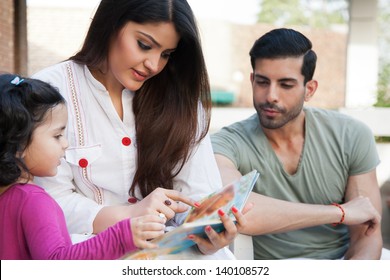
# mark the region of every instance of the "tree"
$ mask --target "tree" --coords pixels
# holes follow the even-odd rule
[[[327,27],[332,24],[346,24],[348,19],[347,0],[261,0],[260,3],[261,8],[258,17],[258,22],[279,25],[305,25],[315,27]]]
[[[378,86],[377,102],[374,106],[383,107],[390,107],[390,59],[389,55],[390,49],[390,13],[389,0],[379,0],[378,19],[378,30],[379,58]]]

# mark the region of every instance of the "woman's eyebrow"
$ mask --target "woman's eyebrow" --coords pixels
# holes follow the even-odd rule
[[[148,38],[156,45],[159,47],[161,47],[161,45],[150,35],[146,33],[139,31],[137,32]]]
[[[158,47],[161,48],[162,46],[150,35],[141,31],[138,31],[138,33],[139,33],[151,40],[153,43],[154,44]],[[174,51],[177,49],[175,48],[171,49],[167,49],[167,51]]]

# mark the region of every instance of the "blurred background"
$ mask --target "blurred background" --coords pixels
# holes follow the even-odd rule
[[[384,214],[384,239],[390,244],[390,227],[389,206],[387,200],[390,196],[390,124],[390,80],[390,0],[232,0],[188,0],[198,20],[205,57],[209,73],[212,90],[213,109],[211,127],[211,134],[223,126],[247,117],[256,112],[252,108],[252,95],[249,77],[251,71],[249,51],[254,41],[269,30],[278,27],[289,27],[300,31],[310,39],[318,56],[318,61],[315,76],[319,83],[319,87],[314,97],[307,105],[341,111],[359,119],[369,125],[377,139],[377,145],[381,160],[378,170],[378,179],[383,196]],[[11,72],[29,76],[41,69],[66,59],[75,53],[81,46],[88,27],[99,2],[98,0],[0,0],[0,72]]]

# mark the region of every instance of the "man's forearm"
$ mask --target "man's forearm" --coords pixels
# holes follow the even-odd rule
[[[383,244],[382,238],[380,232],[380,228],[377,229],[377,232],[370,236],[369,237],[364,234],[365,230],[365,225],[360,225],[356,226],[350,226],[351,237],[350,246],[345,255],[345,259],[358,260],[375,260],[380,259],[382,250]]]
[[[315,205],[300,203],[296,203],[285,201],[275,199],[258,194],[252,193],[247,201],[253,203],[253,207],[249,212],[245,214],[247,220],[250,221],[245,228],[242,228],[241,232],[250,235],[257,235],[283,232],[314,226],[325,224],[336,223],[340,221],[342,214],[339,208],[332,205]]]

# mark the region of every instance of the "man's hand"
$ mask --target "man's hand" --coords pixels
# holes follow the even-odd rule
[[[341,205],[344,208],[345,214],[344,224],[348,225],[352,225],[365,224],[368,226],[365,234],[368,236],[372,234],[380,225],[381,221],[381,216],[375,208],[368,197],[359,196]]]

